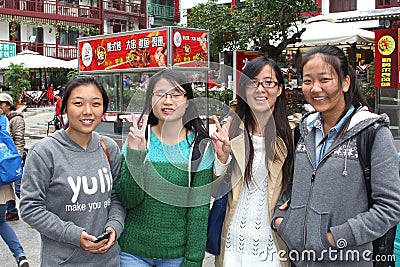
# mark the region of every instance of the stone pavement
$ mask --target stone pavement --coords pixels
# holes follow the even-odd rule
[[[48,107],[44,108],[28,108],[24,113],[26,125],[26,148],[30,148],[36,142],[46,136],[47,132],[47,123],[54,117],[54,107]],[[35,267],[39,266],[40,256],[40,237],[37,231],[29,226],[21,220],[8,222],[15,231],[25,251],[31,267]],[[16,267],[16,262],[10,251],[3,240],[0,240],[0,267]],[[214,267],[214,257],[207,253],[203,263],[203,267]],[[110,134],[104,133],[114,138],[121,140],[121,136],[119,135]]]

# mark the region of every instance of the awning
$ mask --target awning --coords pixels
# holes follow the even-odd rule
[[[340,23],[328,21],[313,21],[315,22],[305,23],[299,26],[300,28],[304,28],[306,29],[301,36],[301,42],[298,42],[294,45],[289,45],[288,48],[296,48],[317,46],[326,45],[351,45],[355,43],[362,45],[374,45],[374,32],[358,28],[350,27],[344,23]]]

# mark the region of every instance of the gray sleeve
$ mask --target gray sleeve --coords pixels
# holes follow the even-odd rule
[[[111,173],[113,177],[113,188],[111,194],[111,204],[110,209],[108,215],[108,220],[105,227],[112,227],[116,232],[118,239],[121,234],[124,228],[124,223],[126,212],[125,208],[120,201],[117,196],[115,192],[115,187],[117,183],[120,176],[121,160],[121,156],[119,147],[115,141],[107,137],[103,137],[108,150],[110,154],[111,168]]]
[[[371,154],[371,180],[372,198],[374,202],[372,207],[369,211],[359,214],[353,218],[348,219],[345,223],[330,228],[335,240],[345,239],[349,246],[362,244],[373,241],[381,236],[400,221],[400,185],[399,170],[397,152],[391,132],[387,127],[383,127],[377,131]],[[357,203],[353,203],[355,206]]]
[[[23,177],[21,187],[20,212],[23,220],[42,234],[49,238],[57,241],[71,244],[80,247],[80,237],[84,229],[75,225],[71,222],[67,222],[62,220],[55,214],[47,210],[46,203],[47,190],[51,179],[53,166],[49,166],[45,163],[50,161],[45,159],[39,155],[45,155],[51,151],[40,151],[40,153],[34,149],[32,149],[27,157],[26,164],[24,168]]]

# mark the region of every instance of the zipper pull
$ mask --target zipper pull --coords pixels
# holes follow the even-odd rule
[[[311,181],[312,182],[314,182],[316,174],[316,169],[314,169],[312,174]]]

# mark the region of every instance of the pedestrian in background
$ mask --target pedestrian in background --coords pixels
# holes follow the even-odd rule
[[[54,121],[55,129],[58,130],[62,128],[64,124],[61,110],[62,99],[60,94],[56,94],[55,97],[56,101],[55,110],[55,114]]]
[[[13,103],[13,99],[9,94],[5,93],[0,93],[0,108],[2,111],[2,113],[6,115],[9,123],[8,130],[13,139],[19,154],[22,158],[24,157],[25,139],[25,121],[22,113],[17,111]],[[7,201],[6,216],[6,220],[9,221],[19,220],[19,215],[15,200],[11,199],[12,200]],[[14,182],[14,188],[16,196],[20,199],[20,189],[21,179],[19,179]]]
[[[47,104],[50,105],[54,105],[54,85],[52,84],[50,84],[49,88],[47,90],[46,95],[48,102]]]
[[[41,266],[112,266],[119,266],[119,256],[120,250],[117,239],[123,230],[125,210],[114,193],[114,188],[119,176],[120,164],[121,160],[119,147],[110,137],[100,136],[94,131],[101,121],[102,115],[106,112],[109,100],[105,89],[92,76],[78,76],[67,83],[61,108],[61,112],[65,112],[68,117],[68,124],[62,129],[36,143],[30,150],[26,162],[21,190],[21,199],[20,204],[22,219],[41,234]],[[99,242],[95,238],[107,230],[112,232],[109,237]]]
[[[241,266],[288,266],[288,261],[280,261],[277,251],[287,250],[286,244],[271,229],[270,224],[275,206],[281,195],[288,185],[291,178],[290,173],[293,157],[293,150],[292,131],[289,125],[286,107],[284,80],[280,69],[274,61],[263,56],[254,59],[247,63],[240,78],[236,111],[237,115],[233,114],[222,128],[215,116],[217,130],[211,135],[218,158],[215,162],[214,172],[217,177],[225,174],[227,168],[232,188],[229,193],[225,218],[221,236],[220,255],[216,256],[215,265],[220,267]]]
[[[129,76],[125,75],[123,75],[123,88],[129,90],[132,84],[132,82]]]
[[[299,127],[301,136],[295,152],[293,187],[285,196],[291,196],[289,203],[276,209],[273,221],[278,233],[291,249],[300,253],[305,250],[314,252],[317,258],[306,260],[297,259],[296,266],[373,266],[373,262],[364,257],[366,252],[371,252],[367,257],[372,255],[372,241],[380,237],[400,221],[400,182],[396,148],[389,128],[384,126],[377,129],[370,155],[364,155],[371,158],[371,183],[373,206],[369,207],[366,183],[357,148],[357,139],[361,131],[376,123],[388,123],[387,114],[379,115],[369,112],[367,103],[358,84],[355,71],[350,65],[343,51],[335,46],[322,46],[309,51],[303,58],[299,71],[302,75],[302,90],[306,100],[316,111],[304,115]],[[343,257],[336,253],[331,257],[327,250],[340,251],[340,255],[360,255],[359,260]]]
[[[11,201],[15,201],[15,196],[12,184],[8,184],[6,185],[0,186],[0,235],[12,253],[16,260],[19,267],[29,267],[29,264],[24,252],[23,248],[19,240],[14,231],[6,221],[6,212],[7,204]],[[0,131],[8,131],[8,119],[0,108]],[[0,98],[3,96],[0,94]]]
[[[190,84],[185,75],[178,71],[167,69],[154,75],[150,79],[143,112],[138,126],[134,115],[132,115],[133,124],[130,130],[123,154],[121,177],[116,187],[117,195],[127,209],[127,213],[124,230],[119,241],[121,245],[121,267],[139,266],[156,267],[169,266],[196,266],[201,267],[205,252],[207,223],[211,190],[206,187],[197,189],[212,182],[212,168],[214,153],[206,130],[191,99],[193,99],[193,92]],[[195,164],[191,159],[199,148],[197,162],[201,160],[192,178],[190,164]],[[204,144],[196,148],[196,143]],[[189,187],[192,191],[185,190]]]

